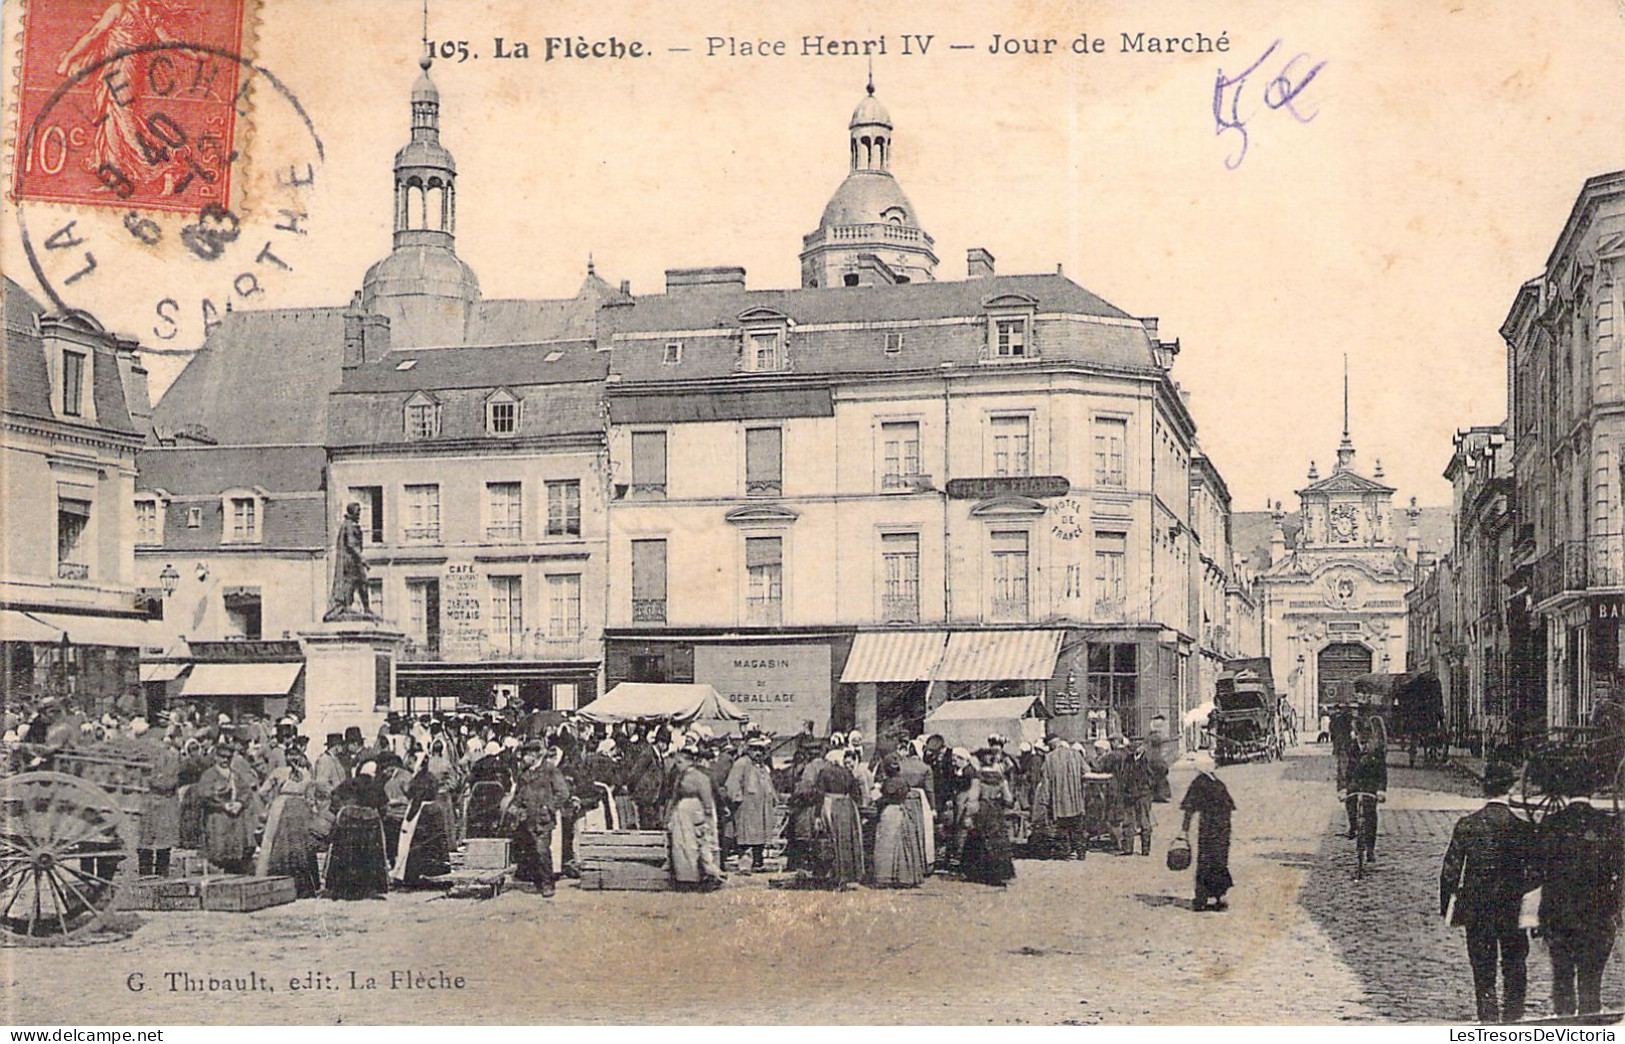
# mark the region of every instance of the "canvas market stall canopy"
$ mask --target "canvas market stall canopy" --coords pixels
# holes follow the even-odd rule
[[[987,737],[995,733],[1005,736],[1011,745],[1042,740],[1046,732],[1045,720],[1051,716],[1040,696],[955,700],[942,704],[925,719],[926,734],[940,734],[950,747],[959,746],[973,750],[985,746]]]
[[[601,723],[613,723],[629,721],[659,721],[685,724],[695,721],[744,721],[748,716],[708,684],[680,684],[623,682],[581,710],[579,715],[586,720]]]

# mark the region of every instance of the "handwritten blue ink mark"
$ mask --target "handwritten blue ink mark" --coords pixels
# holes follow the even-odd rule
[[[1240,73],[1232,77],[1226,75],[1222,69],[1217,70],[1212,105],[1217,137],[1232,133],[1241,135],[1239,145],[1225,160],[1226,169],[1236,170],[1245,158],[1250,145],[1250,135],[1246,124],[1257,112],[1256,105],[1244,118],[1239,111],[1242,93],[1248,77],[1258,70],[1276,51],[1283,41],[1276,39],[1258,59]],[[1317,109],[1305,115],[1294,103],[1327,63],[1323,61],[1313,64],[1301,78],[1293,80],[1294,68],[1308,59],[1307,53],[1301,52],[1292,57],[1263,87],[1263,104],[1274,112],[1284,109],[1299,123],[1312,122],[1318,114]]]

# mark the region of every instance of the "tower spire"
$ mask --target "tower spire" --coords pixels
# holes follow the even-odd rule
[[[1350,436],[1349,419],[1349,380],[1348,357],[1346,352],[1344,356],[1343,395],[1343,423],[1342,438],[1338,449],[1336,471],[1351,470],[1355,455],[1355,449]]]

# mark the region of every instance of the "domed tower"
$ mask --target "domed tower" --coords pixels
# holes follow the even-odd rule
[[[425,55],[419,63],[423,71],[411,91],[411,139],[394,158],[394,228],[392,253],[367,270],[362,289],[362,307],[391,318],[391,341],[397,346],[461,345],[470,308],[480,295],[478,280],[469,266],[454,254],[456,164],[451,154],[439,141],[439,94],[428,73],[433,60]]]
[[[890,171],[893,146],[893,126],[890,115],[876,97],[872,74],[867,88],[849,123],[850,169],[823,212],[819,229],[805,236],[801,259],[803,287],[855,286],[933,280],[936,262],[932,238],[920,227],[914,209]]]

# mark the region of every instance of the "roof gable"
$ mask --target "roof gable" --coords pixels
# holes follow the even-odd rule
[[[1299,491],[1300,495],[1311,493],[1343,493],[1394,492],[1393,488],[1349,470],[1339,470]]]

